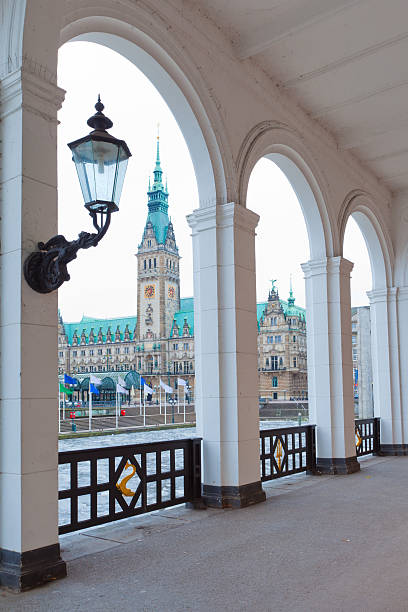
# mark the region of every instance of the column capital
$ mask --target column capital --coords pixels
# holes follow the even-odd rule
[[[244,207],[234,202],[222,204],[218,204],[203,208],[197,209],[187,216],[187,221],[194,233],[218,227],[223,228],[235,226],[247,232],[254,233],[259,220],[259,215]]]
[[[349,277],[354,266],[354,263],[340,256],[336,256],[327,258],[328,266],[328,273],[337,273],[342,274]]]
[[[306,278],[311,278],[311,277],[327,273],[327,258],[317,260],[310,260],[307,262],[301,264],[302,269]]]
[[[400,292],[400,288],[396,287],[389,287],[391,288],[376,289],[369,291],[366,293],[369,299],[370,305],[378,303],[387,302],[395,302]]]
[[[349,276],[353,268],[354,264],[348,260],[340,256],[336,256],[317,260],[310,260],[302,264],[301,265],[305,278],[309,278],[320,275],[337,273]]]
[[[399,301],[408,301],[408,286],[403,286],[398,288],[398,296],[397,296]]]
[[[25,59],[20,68],[8,74],[1,80],[0,99],[0,119],[3,119],[9,115],[23,108],[49,121],[57,123],[56,113],[61,107],[65,97],[65,90],[57,86],[55,77],[43,67],[31,60]]]

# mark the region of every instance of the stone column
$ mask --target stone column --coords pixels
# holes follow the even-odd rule
[[[350,289],[350,273],[354,264],[341,257],[333,257],[320,260],[313,260],[301,265],[305,275],[306,289],[309,408],[311,422],[317,425],[316,435],[317,451],[317,470],[322,473],[337,474],[347,474],[360,470],[356,457],[352,365],[352,347]]]
[[[58,442],[57,389],[57,294],[43,295],[35,292],[26,284],[23,274],[23,264],[27,255],[35,249],[39,240],[47,240],[57,233],[57,113],[65,93],[55,85],[55,78],[35,62],[26,59],[21,68],[5,76],[0,82],[2,170],[0,179],[2,196],[1,237],[2,270],[1,275],[0,380],[1,384],[0,431],[0,584],[19,590],[66,575],[65,563],[60,558],[58,539],[58,517],[57,446]]]
[[[395,287],[386,289],[374,290],[367,293],[370,301],[373,377],[374,415],[381,418],[381,454],[406,454],[407,449],[403,443],[403,437],[401,407],[401,397],[399,367],[398,317],[397,308],[397,295],[398,291]]]
[[[399,361],[400,385],[401,414],[403,427],[402,438],[402,445],[401,452],[408,455],[408,364],[408,319],[407,315],[408,311],[408,286],[403,286],[398,288],[397,299],[398,333]]]
[[[187,218],[193,233],[195,311],[196,396],[198,425],[203,439],[203,497],[207,505],[219,507],[242,507],[265,500],[260,479],[256,299],[255,252],[255,230],[259,216],[233,202],[197,210]]]

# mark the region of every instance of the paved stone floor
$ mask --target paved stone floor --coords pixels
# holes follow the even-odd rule
[[[408,457],[366,458],[359,473],[348,476],[324,477],[296,476],[276,481],[266,487],[268,500],[264,503],[241,510],[191,510],[181,507],[142,517],[138,517],[61,538],[62,556],[68,563],[69,577],[21,595],[0,590],[0,610],[25,611],[175,611],[314,611],[408,612]]]

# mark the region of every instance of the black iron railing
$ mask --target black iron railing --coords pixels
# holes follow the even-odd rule
[[[316,463],[315,436],[315,425],[306,425],[303,426],[265,430],[260,430],[260,451],[261,473],[261,481],[266,481],[306,471],[314,472]]]
[[[60,511],[59,534],[66,533],[187,502],[193,503],[201,498],[201,439],[180,440],[63,452],[59,453],[59,499]]]
[[[357,457],[374,453],[378,453],[380,449],[380,418],[376,417],[377,418],[361,419],[355,419],[356,453]]]

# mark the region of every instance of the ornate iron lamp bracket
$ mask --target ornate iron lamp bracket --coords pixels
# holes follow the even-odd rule
[[[32,289],[40,293],[49,293],[59,288],[64,282],[69,280],[70,276],[67,270],[67,264],[77,258],[77,252],[81,249],[87,249],[98,244],[106,233],[109,227],[111,218],[111,212],[101,213],[101,222],[99,226],[97,219],[97,213],[93,211],[90,214],[97,233],[80,232],[77,239],[70,242],[62,235],[57,235],[53,237],[45,243],[39,241],[38,246],[39,250],[29,255],[24,264],[24,275],[27,282]]]
[[[97,246],[109,228],[112,212],[117,211],[128,160],[131,154],[125,141],[116,138],[106,131],[113,126],[112,121],[103,114],[104,106],[99,97],[95,106],[96,112],[86,123],[94,130],[86,136],[68,144],[76,167],[86,208],[92,218],[96,233],[81,232],[76,240],[70,242],[62,235],[56,235],[45,243],[39,241],[38,250],[28,256],[24,264],[24,276],[30,287],[37,292],[45,294],[56,290],[70,278],[66,265],[76,258],[79,250]],[[100,213],[100,224],[96,217]]]

